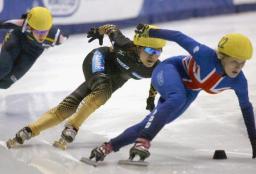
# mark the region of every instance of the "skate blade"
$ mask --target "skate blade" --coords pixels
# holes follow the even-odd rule
[[[126,160],[120,160],[119,159],[118,164],[123,165],[128,165],[143,166],[147,166],[150,164],[146,161],[142,161],[142,160],[137,161],[133,161],[133,160],[128,159]]]
[[[99,162],[97,162],[85,157],[83,157],[79,160],[82,162],[92,166],[97,167],[99,164]]]
[[[54,141],[53,146],[59,149],[66,150],[67,148],[67,144],[61,143],[58,141]]]
[[[6,143],[7,148],[10,149],[16,147],[17,143],[15,139],[9,139]]]

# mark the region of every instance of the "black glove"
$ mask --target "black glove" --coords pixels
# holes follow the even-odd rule
[[[95,28],[91,28],[88,32],[87,34],[87,38],[90,38],[88,42],[90,43],[91,42],[96,39],[100,40],[99,41],[99,44],[102,45],[103,43],[104,33],[103,36],[101,33],[100,35],[99,29],[94,27]]]
[[[21,15],[21,19],[26,19],[28,14],[26,13],[25,13]]]
[[[252,139],[250,140],[252,147],[252,158],[256,158],[256,139]]]
[[[148,37],[149,33],[149,30],[153,27],[149,27],[151,26],[147,24],[141,24],[141,23],[137,25],[135,31],[135,33],[142,37]]]
[[[154,103],[155,97],[148,97],[147,100],[147,104],[146,109],[150,111],[151,111],[155,108],[155,104]]]

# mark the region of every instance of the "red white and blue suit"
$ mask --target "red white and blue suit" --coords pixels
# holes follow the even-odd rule
[[[234,90],[237,96],[248,133],[250,139],[255,139],[256,137],[255,123],[253,109],[252,105],[249,100],[247,82],[243,72],[240,72],[238,76],[234,78],[228,77],[225,73],[215,51],[207,46],[200,43],[178,31],[157,29],[150,30],[150,37],[154,37],[176,42],[191,54],[187,56],[178,56],[169,58],[160,63],[153,72],[152,77],[152,84],[161,96],[155,109],[139,123],[130,127],[117,137],[110,140],[114,151],[118,151],[121,147],[134,142],[138,138],[145,138],[151,141],[164,126],[166,124],[171,122],[182,114],[187,109],[197,96],[199,92],[203,90],[211,94],[216,94],[226,90]]]

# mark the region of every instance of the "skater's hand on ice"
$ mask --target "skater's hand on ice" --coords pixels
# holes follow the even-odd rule
[[[251,140],[252,150],[252,158],[256,158],[256,139],[251,139],[250,142]]]
[[[151,96],[147,98],[147,104],[146,109],[150,111],[151,111],[155,108],[155,104],[154,103],[155,97],[151,97]]]
[[[87,36],[88,39],[89,37],[89,42],[88,40],[89,43],[96,39],[97,39],[99,40],[99,44],[102,45],[103,43],[104,34],[101,34],[99,31],[99,29],[94,27],[95,28],[92,28],[88,31]]]

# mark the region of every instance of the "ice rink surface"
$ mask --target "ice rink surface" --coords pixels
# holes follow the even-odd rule
[[[251,159],[251,149],[236,96],[233,91],[226,91],[218,95],[212,95],[201,92],[198,98],[182,116],[172,123],[165,126],[152,143],[151,154],[148,167],[123,166],[117,165],[118,159],[127,159],[130,146],[125,147],[118,152],[107,156],[104,163],[96,168],[83,164],[78,160],[83,156],[88,156],[92,148],[120,133],[126,128],[144,118],[149,113],[145,109],[150,80],[143,80],[139,81],[131,80],[115,93],[109,101],[92,115],[82,126],[74,143],[65,152],[52,147],[52,142],[58,139],[63,128],[63,124],[48,130],[15,149],[7,150],[5,146],[5,141],[14,136],[16,132],[27,124],[37,119],[41,114],[57,104],[84,80],[82,72],[82,63],[85,56],[92,49],[99,46],[96,41],[91,44],[87,43],[86,34],[69,37],[65,44],[45,51],[28,73],[8,90],[1,90],[0,97],[0,173],[16,174],[82,174],[86,173],[113,174],[194,174],[214,174],[218,173],[227,174],[255,174],[256,168],[256,159]],[[179,30],[189,35],[200,42],[215,48],[222,35],[233,32],[239,32],[249,36],[255,46],[256,34],[255,13],[245,13],[234,15],[192,19],[175,22],[157,24],[163,28]],[[256,108],[256,80],[255,76],[256,56],[252,60],[247,62],[244,71],[249,83],[250,99]],[[161,56],[162,60],[168,57],[187,53],[176,44],[169,42]],[[228,160],[212,160],[213,152],[217,149],[223,149],[227,152]],[[122,30],[125,35],[132,38],[134,28]],[[109,45],[108,38],[104,38],[104,44]]]

